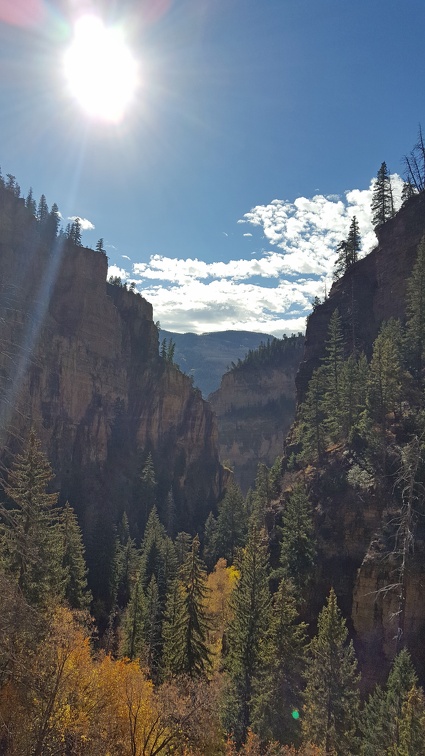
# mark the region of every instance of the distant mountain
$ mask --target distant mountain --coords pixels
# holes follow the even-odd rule
[[[204,397],[215,391],[219,388],[222,376],[230,367],[232,363],[244,358],[248,351],[257,349],[261,342],[265,342],[273,337],[267,334],[245,331],[229,331],[206,333],[199,335],[192,333],[179,334],[161,329],[159,334],[160,342],[165,338],[168,342],[170,337],[175,344],[174,361],[178,364],[181,370],[193,377],[194,383],[201,391]]]

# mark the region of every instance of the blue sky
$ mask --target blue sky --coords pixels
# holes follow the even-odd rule
[[[44,192],[50,205],[56,201],[65,220],[76,215],[88,220],[94,229],[84,231],[83,242],[92,247],[103,237],[112,271],[136,281],[137,289],[153,303],[155,320],[169,330],[198,332],[236,328],[280,334],[302,329],[313,297],[330,285],[335,246],[346,234],[353,213],[359,218],[366,252],[375,244],[369,216],[370,185],[383,159],[393,174],[403,174],[402,157],[414,146],[419,122],[424,123],[423,77],[425,70],[425,3],[421,0],[124,0],[114,2],[81,0],[0,0],[0,162],[3,173],[14,173],[25,195],[31,185],[37,198]],[[62,71],[63,54],[70,42],[75,20],[89,10],[98,12],[107,24],[120,26],[140,66],[143,80],[136,99],[120,125],[90,120],[67,92]]]

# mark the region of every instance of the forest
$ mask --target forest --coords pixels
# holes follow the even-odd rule
[[[407,274],[405,317],[384,319],[372,344],[361,344],[355,285],[347,285],[347,305],[342,313],[330,297],[313,303],[314,313],[329,312],[324,350],[307,383],[284,454],[269,468],[261,463],[251,490],[245,498],[229,472],[219,500],[197,532],[181,531],[172,495],[162,501],[153,456],[147,453],[141,473],[138,505],[146,523],[142,535],[125,512],[114,525],[112,543],[104,543],[99,530],[96,551],[106,568],[101,592],[87,569],[88,549],[76,511],[56,492],[54,471],[34,428],[3,471],[0,509],[0,754],[7,756],[69,756],[178,754],[182,756],[334,756],[413,756],[425,753],[425,703],[423,670],[417,648],[410,648],[408,601],[412,576],[422,569],[425,503],[425,421],[424,398],[425,330],[425,236],[417,246],[414,268]],[[326,545],[339,538],[324,521],[324,511],[331,501],[342,509],[348,491],[365,513],[378,500],[380,527],[373,534],[365,562],[380,565],[379,601],[391,600],[392,661],[371,675],[344,596],[333,578],[344,569],[336,560],[332,571],[326,573]],[[342,286],[357,265],[360,242],[355,217],[339,250],[334,279]],[[374,222],[380,227],[395,218],[389,175],[383,162],[378,173],[373,201]],[[419,141],[409,160],[404,202],[410,203],[425,190],[425,153]],[[295,337],[262,345],[232,369],[251,364],[257,368],[295,346]],[[37,209],[31,195],[25,202],[49,237],[58,235],[57,210]],[[71,244],[81,245],[77,221],[64,233]],[[173,367],[173,344],[164,342],[162,358]],[[5,188],[18,196],[14,176]]]

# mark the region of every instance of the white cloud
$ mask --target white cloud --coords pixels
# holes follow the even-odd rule
[[[329,195],[317,195],[312,198],[300,197],[291,202],[276,199],[268,204],[254,207],[236,222],[260,228],[270,248],[259,252],[256,258],[207,263],[196,258],[177,259],[160,255],[151,255],[149,262],[134,263],[131,279],[136,281],[137,288],[153,305],[155,318],[168,330],[201,332],[230,329],[253,330],[277,335],[304,330],[306,317],[311,310],[311,302],[316,295],[322,297],[326,288],[330,289],[337,244],[348,235],[349,228],[353,215],[357,218],[362,238],[362,254],[368,253],[377,243],[372,225],[370,207],[374,179],[367,190],[348,190],[343,196]],[[400,204],[402,180],[396,174],[392,178],[396,205]],[[128,273],[112,265],[113,274],[128,279]],[[243,236],[253,236],[248,230]]]
[[[90,221],[87,219],[80,216],[70,216],[67,220],[76,221],[77,217],[80,222],[81,229],[84,231],[87,230],[94,230],[95,228],[94,224]]]
[[[113,277],[118,277],[122,279],[123,280],[127,280],[129,277],[129,273],[123,268],[121,268],[115,265],[112,265],[108,267],[108,272],[107,274],[108,278],[112,276]]]

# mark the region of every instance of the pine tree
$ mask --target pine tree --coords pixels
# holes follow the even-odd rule
[[[33,191],[31,186],[30,188],[25,201],[25,205],[32,215],[36,217],[37,215],[37,206],[33,196]]]
[[[300,456],[306,461],[313,461],[320,460],[325,449],[326,433],[325,419],[326,417],[323,404],[323,400],[325,389],[324,377],[322,368],[317,368],[313,373],[308,385],[305,400],[300,406],[297,436],[302,445],[302,451]]]
[[[116,541],[114,561],[116,603],[121,610],[126,607],[130,599],[131,589],[135,575],[137,571],[139,554],[134,541],[130,535],[129,524],[127,514],[124,512],[118,529]]]
[[[157,502],[157,484],[152,454],[149,452],[141,473],[140,479],[141,487],[140,485],[141,508],[144,515],[144,521],[143,525],[146,525],[150,512]]]
[[[412,687],[404,701],[401,716],[399,720],[399,744],[397,756],[413,756],[425,753],[425,699],[423,690],[414,686]]]
[[[361,240],[358,223],[356,216],[353,216],[350,226],[348,236],[346,240],[340,242],[337,248],[337,257],[334,268],[334,278],[338,278],[343,275],[357,262],[361,246]]]
[[[206,520],[204,528],[204,537],[203,558],[209,571],[211,571],[216,563],[218,558],[218,552],[216,546],[217,521],[212,512],[210,512]]]
[[[251,494],[249,502],[250,506],[249,511],[250,520],[251,524],[258,528],[266,527],[266,516],[272,498],[272,494],[270,486],[269,474],[269,470],[267,466],[260,462],[257,467],[257,471],[254,489]]]
[[[104,245],[104,240],[105,239],[101,238],[97,241],[96,246],[96,251],[103,253],[105,252]]]
[[[362,756],[374,756],[378,753],[400,753],[393,749],[398,747],[400,742],[400,724],[404,705],[412,688],[417,685],[417,678],[408,651],[404,648],[394,660],[384,691],[378,686],[370,696],[364,708],[360,721],[360,729],[362,734],[361,751]]]
[[[400,322],[391,318],[388,322],[384,323],[379,334],[374,343],[369,375],[368,388],[368,404],[372,416],[382,424],[386,424],[386,416],[390,413],[395,411],[400,401],[402,380],[402,335]]]
[[[144,659],[145,655],[144,628],[144,622],[145,614],[143,589],[140,578],[140,573],[137,573],[133,584],[130,600],[124,613],[122,625],[120,651],[122,656],[128,657],[131,661],[136,658]]]
[[[46,224],[46,234],[50,241],[54,241],[58,235],[60,226],[60,215],[58,205],[55,203],[53,203],[52,207],[47,219]]]
[[[62,533],[63,545],[62,565],[64,572],[64,596],[69,605],[73,609],[87,609],[91,600],[91,595],[88,590],[87,581],[87,569],[84,554],[84,548],[81,531],[74,511],[67,501],[60,515],[60,525]]]
[[[422,374],[425,357],[425,235],[418,246],[417,257],[412,272],[407,284],[407,293],[406,297],[407,301],[406,310],[407,317],[406,328],[406,345],[409,361],[409,367],[422,386]]]
[[[385,162],[383,162],[378,171],[376,179],[373,188],[371,208],[372,212],[372,222],[375,227],[380,226],[395,215],[391,178]]]
[[[347,637],[348,633],[345,622],[338,608],[335,592],[331,589],[327,602],[318,618],[318,632],[310,645],[305,676],[306,681],[303,729],[305,739],[323,748],[326,753],[335,753],[339,756],[350,756],[357,752],[356,739],[356,732],[359,704],[358,677],[356,669],[357,665],[352,642],[347,646]]]
[[[47,489],[53,477],[51,466],[41,449],[41,444],[32,430],[28,441],[21,454],[16,457],[9,475],[8,482],[3,488],[11,504],[10,508],[0,506],[0,550],[8,574],[14,578],[23,594],[29,603],[44,607],[50,599],[63,596],[64,586],[64,576],[62,568],[62,542],[56,506],[58,495],[47,493]]]
[[[48,219],[49,211],[45,195],[42,194],[39,201],[37,211],[37,218],[40,224],[44,225]]]
[[[241,744],[245,739],[251,722],[251,713],[253,681],[259,670],[262,640],[270,625],[270,614],[271,602],[268,581],[268,557],[265,532],[252,525],[246,546],[242,553],[240,568],[240,578],[232,594],[231,607],[234,615],[228,630],[228,654],[225,661],[229,679],[224,717],[224,724],[227,730],[232,733],[237,743]]]
[[[77,217],[73,222],[70,227],[69,238],[72,243],[76,246],[82,246],[82,233],[81,220]]]
[[[236,549],[240,547],[243,543],[246,530],[246,519],[244,507],[244,499],[241,491],[238,485],[231,481],[222,500],[218,506],[218,515],[216,525],[215,545],[216,549],[217,557],[222,557],[226,559],[228,564],[232,564],[235,556]]]
[[[315,561],[315,551],[311,505],[305,487],[301,484],[297,484],[292,491],[287,500],[282,515],[282,536],[280,560],[284,578],[291,581],[294,587],[296,596],[298,600],[305,594],[305,589],[311,579]]]
[[[338,309],[335,309],[330,318],[325,346],[326,353],[322,363],[322,372],[324,387],[322,404],[325,415],[325,423],[327,431],[332,439],[335,440],[341,436],[342,424],[342,399],[341,395],[342,389],[342,375],[344,364],[344,341],[342,331],[342,323]]]
[[[301,709],[301,688],[306,642],[306,625],[298,622],[297,615],[296,602],[290,582],[282,580],[273,598],[272,613],[269,628],[260,646],[258,671],[253,682],[253,693],[251,701],[253,730],[259,735],[263,743],[270,741],[278,741],[282,743],[296,742],[299,738],[299,724],[292,715]]]
[[[176,586],[172,593],[167,606],[167,620],[164,629],[165,644],[164,649],[164,663],[169,672],[173,674],[187,674],[192,677],[203,675],[210,669],[211,663],[210,654],[206,644],[208,627],[209,628],[205,604],[207,592],[206,579],[206,570],[199,556],[199,537],[195,536],[190,550],[180,570]]]

